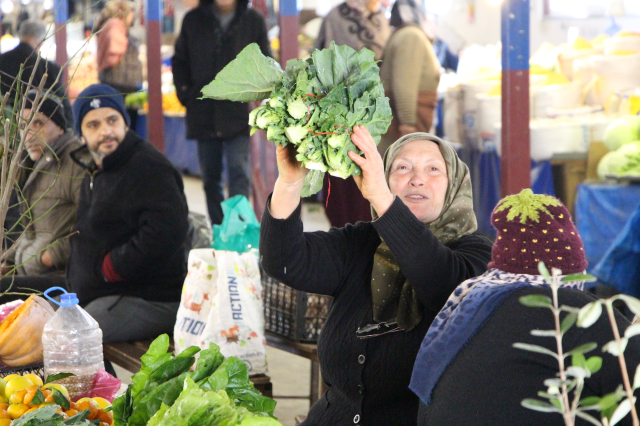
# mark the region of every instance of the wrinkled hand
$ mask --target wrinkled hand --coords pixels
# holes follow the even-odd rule
[[[295,159],[295,151],[292,145],[285,147],[279,145],[277,148],[277,163],[279,174],[275,184],[269,207],[269,210],[272,216],[277,219],[286,219],[293,213],[299,204],[305,177],[308,174],[309,170],[303,167],[301,163]]]
[[[278,145],[276,149],[277,151],[277,165],[279,173],[278,180],[287,185],[299,185],[302,187],[303,182],[309,170],[303,167],[301,162],[297,161],[295,157],[295,151],[292,144],[285,147]]]
[[[52,267],[53,265],[53,261],[51,256],[49,252],[45,250],[42,254],[41,257],[41,261],[44,266],[48,267]]]
[[[349,151],[349,156],[362,170],[362,174],[353,177],[364,198],[370,202],[380,217],[392,204],[394,198],[390,191],[384,175],[384,166],[383,161],[377,149],[375,142],[369,132],[365,127],[360,125],[354,127],[351,139],[354,144],[363,152],[364,157]]]

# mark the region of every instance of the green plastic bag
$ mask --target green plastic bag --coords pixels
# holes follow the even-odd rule
[[[224,217],[222,224],[213,226],[213,241],[212,248],[219,250],[224,250],[242,253],[249,251],[253,248],[258,248],[259,240],[260,225],[248,200],[244,195],[237,195],[221,203]]]

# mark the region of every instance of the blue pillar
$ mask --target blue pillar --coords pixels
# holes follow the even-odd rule
[[[530,21],[530,0],[504,0],[502,7],[501,27],[502,35],[502,144],[501,178],[502,196],[513,194],[531,186],[530,132],[529,127],[530,114],[529,93]]]

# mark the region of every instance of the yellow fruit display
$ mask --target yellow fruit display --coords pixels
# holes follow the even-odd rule
[[[614,35],[616,36],[614,37],[636,36],[640,36],[640,34],[639,32],[627,31],[623,31],[625,30],[621,31]]]
[[[16,404],[10,405],[8,409],[7,408],[7,413],[11,419],[15,420],[23,415],[29,410],[29,406],[25,405],[26,404],[18,403],[20,404]]]
[[[0,419],[0,426],[10,426],[12,421],[11,419]]]
[[[58,390],[66,396],[69,396],[69,391],[63,385],[54,383],[50,383],[43,386],[43,388],[48,389],[56,389]]]
[[[20,377],[20,375],[18,374],[12,373],[14,374],[10,374],[4,377],[3,379],[5,383],[5,386],[12,378],[16,377]]]
[[[27,389],[22,389],[15,392],[10,396],[9,400],[9,404],[11,405],[15,404],[22,403],[27,393]]]
[[[44,299],[38,296],[33,295],[28,298],[26,302],[12,312],[0,324],[0,360],[10,367],[18,367],[43,362],[43,355],[42,336],[44,327],[48,320],[53,316],[55,312],[49,303]]]
[[[591,43],[586,39],[583,37],[577,37],[574,41],[572,46],[574,50],[579,50],[592,49],[593,47],[592,43]]]
[[[39,387],[43,386],[43,384],[44,384],[42,380],[38,375],[31,373],[21,376],[24,377],[25,377],[32,381],[33,384],[38,386]]]
[[[639,51],[631,50],[617,50],[612,52],[611,51],[610,55],[619,56],[623,56],[637,54],[638,52]]]
[[[93,400],[98,404],[101,409],[104,409],[112,405],[107,399],[99,397],[94,397]]]
[[[163,111],[167,113],[186,113],[186,108],[179,102],[176,92],[171,92],[173,93],[163,94],[162,99]],[[145,102],[143,108],[144,112],[148,112],[149,108],[148,102]]]
[[[19,376],[11,379],[7,384],[5,388],[5,396],[10,400],[12,395],[17,392],[25,389],[29,387],[35,385],[28,378]],[[25,393],[26,395],[26,390]]]

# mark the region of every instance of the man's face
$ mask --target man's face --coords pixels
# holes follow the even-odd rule
[[[39,112],[34,115],[28,132],[22,131],[22,135],[25,142],[28,154],[32,161],[36,161],[41,157],[44,151],[48,149],[48,145],[65,132],[43,113]],[[31,109],[25,109],[23,113],[23,118],[27,119],[31,113]]]
[[[102,159],[115,151],[124,139],[128,128],[122,115],[115,109],[107,107],[90,110],[84,117],[81,124],[82,138],[83,142],[87,145],[98,165],[102,165]]]
[[[228,9],[233,8],[236,4],[236,0],[214,0],[216,6],[221,9]]]

